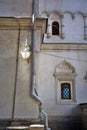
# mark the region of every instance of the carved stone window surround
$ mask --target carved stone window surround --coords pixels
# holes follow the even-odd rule
[[[75,70],[73,66],[68,62],[64,60],[64,61],[59,64],[58,65],[55,69],[54,73],[56,88],[56,103],[59,104],[66,104],[64,105],[69,104],[71,105],[72,104],[76,104],[75,89],[75,81],[77,74],[76,75]],[[70,84],[71,94],[71,99],[67,99],[69,100],[65,99],[61,99],[61,84],[63,83],[69,83]]]

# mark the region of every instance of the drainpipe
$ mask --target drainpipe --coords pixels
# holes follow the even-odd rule
[[[31,78],[31,93],[33,98],[38,102],[39,106],[40,114],[43,114],[45,118],[45,126],[47,130],[48,130],[48,118],[47,114],[43,111],[42,106],[43,104],[40,98],[35,92],[36,88],[35,90],[36,86],[36,71],[35,67],[36,63],[36,46],[35,42],[36,42],[35,38],[35,34],[36,34],[35,28],[33,28],[32,33],[32,71],[31,75],[32,73]]]
[[[47,113],[44,112],[42,108],[42,104],[43,104],[39,96],[37,96],[39,95],[35,93],[36,87],[36,67],[35,69],[36,63],[36,43],[35,45],[36,41],[36,35],[35,37],[36,33],[35,18],[35,14],[36,16],[35,11],[35,0],[33,0],[32,9],[32,21],[33,25],[32,36],[32,66],[31,81],[31,93],[33,98],[37,101],[39,105],[39,109],[40,115],[41,117],[41,113],[44,117],[45,119],[45,126],[46,130],[50,130],[50,128],[48,126],[48,118]]]

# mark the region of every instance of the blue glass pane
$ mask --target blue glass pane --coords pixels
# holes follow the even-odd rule
[[[69,89],[68,88],[64,88],[63,93],[63,97],[65,98],[69,98],[70,93],[69,95]]]
[[[70,84],[68,83],[62,83],[61,86],[61,90],[62,96],[61,94],[62,99],[71,99],[71,97]]]

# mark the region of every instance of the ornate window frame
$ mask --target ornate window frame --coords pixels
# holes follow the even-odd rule
[[[60,19],[50,19],[49,17],[48,21],[47,30],[47,36],[48,38],[52,37],[56,37],[54,38],[59,37],[61,38],[61,23]],[[52,32],[52,28],[53,30],[52,25],[55,21],[56,22],[59,24],[59,29],[58,27],[59,31],[59,35],[53,35]]]
[[[59,64],[58,65],[55,69],[54,74],[55,78],[56,92],[56,103],[59,104],[75,104],[76,103],[76,99],[75,86],[75,82],[77,74],[76,75],[75,70],[73,66],[68,62],[64,60],[64,61]],[[61,83],[69,83],[70,84],[71,92],[71,99],[62,99],[61,96]]]

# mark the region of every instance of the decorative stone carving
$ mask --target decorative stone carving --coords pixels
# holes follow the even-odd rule
[[[82,15],[80,16],[84,17],[84,13],[80,11],[76,12],[75,11],[74,15]]]
[[[57,19],[60,19],[62,16],[63,15],[59,12],[53,11],[55,12],[51,12],[49,15],[50,19],[55,19],[53,20]]]
[[[41,17],[46,18],[48,18],[48,16],[47,12],[42,12]]]
[[[76,71],[75,70],[73,66],[68,62],[65,60],[63,61],[59,64],[58,65],[55,69],[55,73],[60,72],[67,72],[68,74],[68,72],[72,73]]]
[[[65,11],[61,14],[66,15],[64,14],[69,14],[73,20],[74,18],[74,13],[69,11]]]
[[[48,17],[53,19],[62,18],[63,18],[65,14],[69,14],[70,15],[72,19],[76,19],[75,18],[76,15],[80,15],[84,18],[85,17],[85,13],[84,13],[80,11],[76,12],[78,11],[74,12],[68,11],[61,12],[57,11],[53,11],[53,12],[48,13],[50,12],[42,12],[41,17],[48,18]]]
[[[65,60],[63,61],[55,67],[54,75],[57,79],[62,80],[71,80],[75,79],[75,78],[77,74],[75,73],[75,69],[74,68],[70,63]]]

